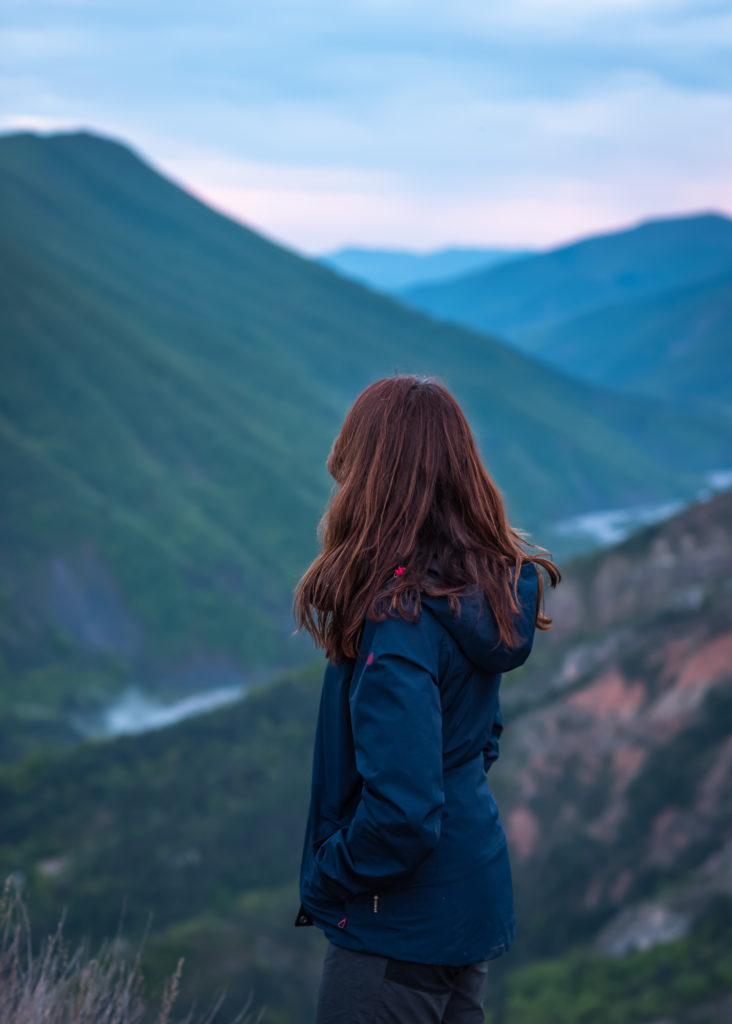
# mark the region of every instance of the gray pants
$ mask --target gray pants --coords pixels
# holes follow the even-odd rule
[[[316,1013],[316,1024],[483,1024],[482,992],[486,978],[488,961],[459,967],[418,964],[372,954],[355,952],[330,943],[325,958]]]

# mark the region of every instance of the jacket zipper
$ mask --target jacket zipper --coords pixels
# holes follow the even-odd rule
[[[380,897],[378,893],[374,893],[372,896],[372,913],[377,915],[380,911],[379,907],[380,901]]]

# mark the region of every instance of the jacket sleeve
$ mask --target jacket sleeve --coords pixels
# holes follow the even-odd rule
[[[444,801],[442,766],[442,720],[439,689],[437,642],[424,616],[416,625],[394,616],[378,623],[367,620],[350,695],[350,712],[357,770],[362,782],[361,795],[350,823],[329,837],[316,851],[316,882],[329,898],[343,900],[388,884],[414,869],[438,845]]]

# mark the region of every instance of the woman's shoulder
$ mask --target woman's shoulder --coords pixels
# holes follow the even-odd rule
[[[439,626],[432,616],[426,613],[421,601],[415,610],[404,609],[402,615],[397,609],[385,608],[376,618],[369,616],[365,619],[360,648],[359,659],[391,656],[417,663],[433,671],[439,659]]]

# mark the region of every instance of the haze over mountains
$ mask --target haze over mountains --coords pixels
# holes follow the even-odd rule
[[[456,277],[478,268],[484,269],[516,260],[529,255],[529,251],[502,249],[459,248],[446,248],[426,253],[417,253],[404,250],[375,249],[352,247],[346,247],[319,257],[317,261],[343,275],[385,292],[396,293],[403,289]]]
[[[396,370],[439,374],[462,402],[515,522],[541,542],[554,520],[585,510],[695,494],[704,473],[727,464],[732,427],[714,418],[691,418],[665,404],[617,396],[581,384],[488,337],[435,322],[287,251],[203,205],[118,141],[82,132],[48,136],[20,133],[0,138],[0,271],[4,296],[1,316],[0,443],[5,500],[0,532],[2,710],[54,735],[71,716],[93,710],[131,684],[169,694],[251,682],[306,656],[310,648],[290,638],[292,586],[316,550],[315,528],[331,487],[323,463],[345,412],[363,386]]]
[[[590,382],[634,394],[684,401],[687,406],[732,412],[732,220],[721,215],[709,214],[648,222],[632,229],[592,238],[498,268],[476,271],[453,280],[402,291],[404,300],[446,322],[458,323],[500,336],[549,364]]]

